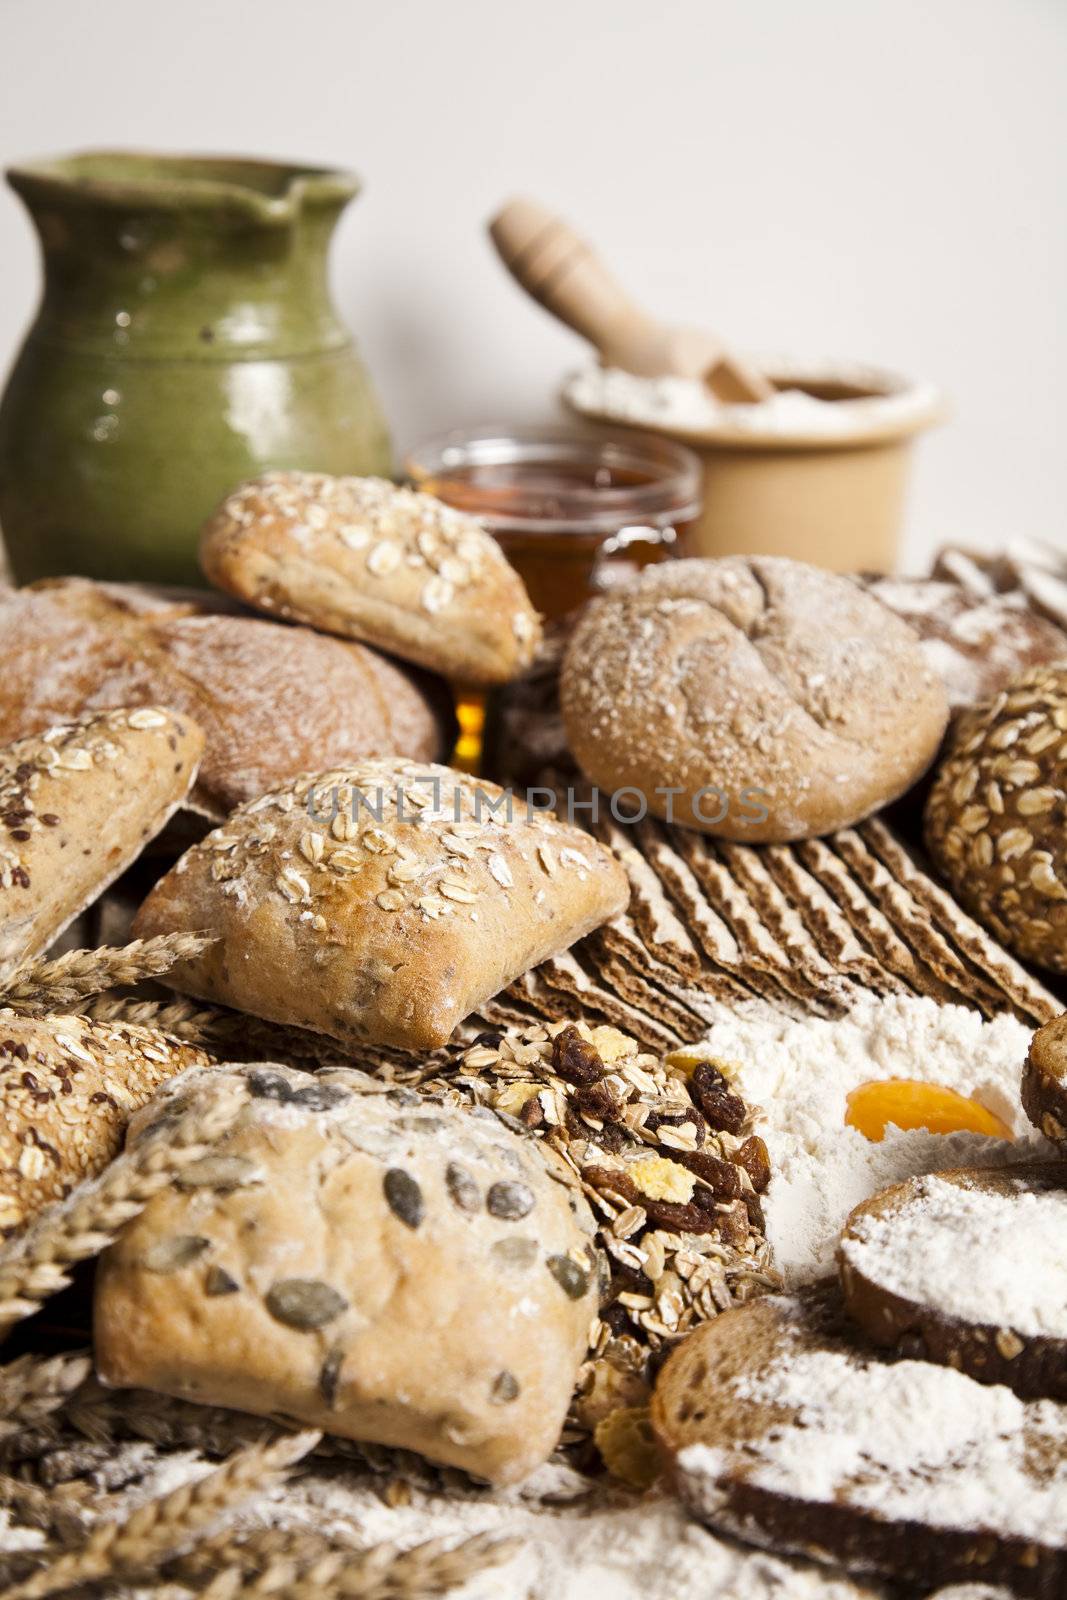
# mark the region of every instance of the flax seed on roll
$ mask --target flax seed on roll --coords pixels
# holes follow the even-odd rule
[[[587,776],[602,790],[640,790],[651,813],[742,842],[781,842],[823,835],[863,819],[909,789],[934,760],[949,715],[944,688],[926,663],[914,630],[847,579],[784,557],[670,561],[648,569],[634,582],[589,604],[565,654],[561,686],[563,710],[570,746]]]

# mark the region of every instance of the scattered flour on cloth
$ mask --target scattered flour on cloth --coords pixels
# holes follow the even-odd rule
[[[738,1064],[737,1084],[749,1103],[760,1108],[756,1129],[767,1142],[773,1174],[766,1204],[768,1233],[779,1269],[792,1287],[833,1269],[837,1238],[851,1208],[875,1192],[910,1176],[958,1166],[992,1166],[1055,1155],[1053,1148],[1029,1123],[1019,1103],[1021,1072],[1033,1030],[1008,1015],[987,1022],[975,1011],[921,997],[864,995],[844,1018],[797,1020],[758,1006],[727,1012],[709,1028],[705,1041],[709,1054]],[[940,1085],[977,1100],[1012,1129],[1013,1142],[964,1132],[946,1135],[888,1127],[882,1142],[872,1142],[845,1122],[848,1093],[866,1082],[896,1078]]]

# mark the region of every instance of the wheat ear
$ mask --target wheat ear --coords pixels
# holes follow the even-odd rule
[[[72,950],[55,959],[35,961],[23,967],[0,990],[0,1006],[20,1012],[54,1011],[69,1007],[88,996],[164,974],[177,963],[200,955],[215,940],[206,934],[178,932],[132,942],[124,946]]]
[[[98,1178],[79,1185],[68,1197],[43,1211],[27,1231],[0,1251],[0,1338],[11,1324],[36,1312],[40,1303],[68,1284],[67,1268],[79,1261],[93,1257],[109,1245],[122,1227],[140,1213],[154,1195],[171,1184],[185,1166],[207,1153],[230,1123],[239,1104],[237,1088],[223,1092],[200,1113],[187,1115],[168,1134],[162,1131],[119,1156]]]
[[[439,1538],[400,1552],[392,1544],[383,1544],[358,1553],[337,1550],[309,1564],[274,1562],[249,1581],[240,1565],[221,1571],[200,1594],[200,1600],[305,1600],[429,1600],[463,1584],[479,1572],[503,1563],[519,1549],[520,1540],[482,1533],[451,1546]]]
[[[14,1434],[35,1426],[43,1419],[66,1404],[70,1396],[88,1377],[92,1364],[88,1353],[80,1351],[43,1358],[28,1353],[0,1370],[0,1443]]]
[[[120,1520],[98,1524],[80,1548],[66,1553],[25,1580],[4,1591],[0,1600],[38,1600],[66,1589],[106,1579],[112,1581],[151,1571],[250,1499],[276,1488],[292,1465],[299,1461],[318,1441],[319,1433],[307,1431],[241,1450],[208,1475],[147,1503]]]

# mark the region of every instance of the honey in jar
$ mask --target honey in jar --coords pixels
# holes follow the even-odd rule
[[[681,445],[636,433],[592,434],[569,429],[532,429],[460,431],[431,440],[411,454],[406,467],[416,486],[460,510],[477,516],[495,537],[523,579],[535,607],[547,618],[560,617],[623,576],[681,546],[700,511],[700,467],[696,457]]]

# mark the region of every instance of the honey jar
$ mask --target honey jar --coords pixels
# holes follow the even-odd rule
[[[648,435],[627,432],[595,433],[552,427],[459,431],[432,438],[410,453],[405,468],[416,487],[483,521],[522,577],[535,607],[548,619],[565,615],[593,594],[673,550],[684,551],[686,536],[700,514],[700,464],[686,447]]]

